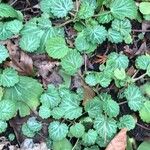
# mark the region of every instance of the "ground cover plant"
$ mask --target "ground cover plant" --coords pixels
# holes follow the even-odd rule
[[[46,147],[40,149],[67,150],[98,150],[102,149],[111,150],[117,148],[121,150],[148,150],[150,145],[150,75],[150,29],[150,2],[145,0],[141,1],[131,0],[66,0],[14,1],[0,1],[0,134],[7,140],[6,144],[2,144],[2,149],[8,149],[11,144],[15,146],[22,147],[22,142],[27,138],[31,139],[36,143],[46,142]]]

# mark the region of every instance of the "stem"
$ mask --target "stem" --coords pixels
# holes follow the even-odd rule
[[[132,77],[132,79],[134,79],[138,73],[139,71],[140,70],[136,71],[135,73]]]
[[[62,27],[74,21],[75,20],[69,20],[59,25],[58,26],[58,27]]]
[[[127,101],[122,101],[124,102],[120,102],[119,105],[122,105],[127,103]]]
[[[150,32],[150,30],[135,30],[137,29],[134,30],[133,28],[132,32]]]
[[[79,139],[80,138],[78,138],[73,148],[71,149],[74,150],[78,143]]]
[[[134,83],[135,82],[143,78],[148,74],[146,73],[144,73],[144,74],[138,77],[133,79]]]
[[[87,56],[84,52],[84,61],[85,69],[84,67],[86,73],[87,71]]]
[[[138,123],[135,123],[142,128],[150,131],[150,129]]]

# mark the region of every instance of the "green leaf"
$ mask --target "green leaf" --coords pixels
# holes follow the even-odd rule
[[[14,21],[10,21],[6,23],[6,29],[10,31],[14,34],[18,34],[23,27],[23,25],[21,21],[17,20],[12,20]]]
[[[137,58],[135,62],[135,64],[138,69],[147,70],[147,68],[150,63],[150,55],[146,54],[147,55],[142,55],[138,57]]]
[[[40,96],[42,93],[43,92],[42,85],[35,80],[29,77],[20,77],[19,82],[14,86],[9,88],[5,88],[4,99],[8,99],[13,102],[15,102],[15,104],[19,111],[20,116],[23,117],[30,114],[30,111],[33,110],[33,111],[36,110],[36,109],[39,104],[39,100]]]
[[[0,86],[9,87],[13,86],[17,83],[19,82],[19,77],[17,71],[13,70],[15,69],[10,68],[6,68],[5,71],[4,69],[2,74],[0,74]]]
[[[131,24],[129,20],[127,19],[121,20],[115,19],[112,23],[112,29],[113,29],[121,33],[121,35],[125,36],[126,35],[131,32]]]
[[[49,108],[46,106],[41,106],[39,110],[39,115],[42,119],[46,119],[50,117],[51,116],[51,112],[50,108]]]
[[[3,100],[1,101],[0,102],[0,120],[1,120],[5,121],[10,119],[15,116],[16,112],[16,107],[14,102],[9,100]]]
[[[100,24],[103,24],[108,23],[113,20],[113,16],[112,15],[109,11],[103,11],[105,12],[101,12],[97,19]]]
[[[79,138],[83,136],[81,135],[83,135],[85,131],[85,127],[80,123],[76,123],[76,124],[71,126],[70,128],[70,132],[74,137]]]
[[[69,140],[68,141],[65,137],[63,140],[59,141],[53,141],[53,150],[72,150],[72,145]]]
[[[139,145],[139,146],[137,150],[149,150],[150,145],[150,141],[145,141],[143,142]]]
[[[61,37],[55,37],[50,39],[49,39],[46,44],[46,50],[49,56],[55,58],[59,59],[62,58],[68,53],[69,49],[66,45],[65,39]]]
[[[124,93],[126,98],[128,102],[128,104],[130,108],[131,109],[135,111],[140,110],[142,108],[143,104],[143,96],[140,90],[137,86],[133,85],[129,85],[125,90],[125,92]]]
[[[55,107],[60,103],[61,99],[59,95],[59,94],[58,90],[53,86],[55,85],[48,85],[48,87],[47,91],[43,94],[41,95],[40,100],[43,105],[52,109],[53,108]]]
[[[95,144],[97,137],[97,132],[95,130],[91,129],[89,129],[87,133],[85,133],[82,137],[83,142],[88,145],[92,145]]]
[[[54,109],[53,107],[52,114],[53,118],[57,119],[61,119],[64,115],[65,113],[63,109],[59,107],[55,107]]]
[[[7,127],[8,126],[6,121],[1,121],[0,119],[0,133],[5,132],[5,131]]]
[[[110,6],[111,12],[114,17],[122,20],[123,19],[126,17],[131,18],[129,19],[133,19],[136,18],[137,14],[137,8],[136,4],[134,0],[115,0],[111,2]]]
[[[95,7],[93,4],[87,1],[81,1],[80,9],[79,10],[77,16],[81,19],[87,19],[93,16],[94,15]]]
[[[141,2],[139,6],[139,9],[142,14],[146,15],[150,14],[150,2]]]
[[[24,135],[31,138],[35,136],[36,133],[30,130],[26,123],[25,122],[22,126],[21,130],[22,130],[23,135]]]
[[[122,37],[121,33],[111,28],[108,30],[108,40],[112,42],[113,43],[121,43],[123,41],[123,37]]]
[[[13,35],[13,33],[9,30],[7,30],[6,26],[7,28],[7,24],[5,23],[0,22],[0,40],[5,40],[12,37]]]
[[[41,0],[39,4],[40,6],[40,8],[43,13],[47,13],[50,14],[51,12],[51,1],[47,0]]]
[[[126,44],[132,44],[133,40],[131,34],[128,33],[128,34],[124,36],[124,40]]]
[[[1,63],[6,60],[7,57],[8,59],[9,55],[7,49],[4,47],[6,46],[0,45],[0,63]]]
[[[57,17],[60,18],[67,16],[67,15],[69,12],[70,11],[73,9],[73,4],[72,0],[56,0],[58,1],[54,0],[51,0],[50,7],[52,14]]]
[[[105,115],[101,115],[95,119],[94,123],[94,127],[98,133],[100,137],[104,138],[109,137],[111,137],[116,133],[117,129],[117,125],[115,120],[114,119],[110,119],[104,116]]]
[[[73,50],[69,51],[67,55],[63,58],[62,57],[61,63],[62,67],[68,74],[73,75],[74,75],[81,66],[83,62],[83,59],[81,55],[80,56],[80,52],[79,54],[76,50]]]
[[[119,80],[124,80],[126,78],[126,74],[125,69],[121,68],[122,69],[118,69],[118,68],[114,70],[114,76]]]
[[[79,106],[80,102],[79,104],[79,100],[78,97],[74,98],[72,94],[72,96],[66,95],[66,97],[62,98],[62,103],[61,101],[60,107],[63,111],[64,109],[64,118],[72,120],[77,118],[81,116],[82,114],[82,107]]]
[[[48,128],[49,134],[51,139],[55,141],[59,141],[65,138],[68,132],[68,128],[66,124],[65,123],[61,123],[57,121],[52,121],[54,122],[51,122]]]
[[[125,115],[121,117],[120,118],[118,124],[119,129],[128,128],[126,129],[131,130],[135,128],[135,123],[136,125],[135,119],[130,115]]]
[[[86,38],[88,41],[94,44],[99,44],[103,43],[106,39],[107,35],[107,32],[104,26],[96,25],[95,26],[89,27],[86,28],[84,32],[85,32]]]
[[[27,121],[27,123],[26,123],[29,129],[33,132],[37,132],[41,130],[42,128],[42,123],[38,121],[37,121],[35,117],[30,117]]]
[[[83,52],[87,50],[87,48],[88,50],[90,46],[89,42],[87,42],[86,38],[83,32],[80,32],[75,40],[75,43],[76,49],[80,51],[81,52]]]
[[[106,73],[108,72],[101,72],[95,75],[97,76],[96,79],[97,77],[97,82],[103,87],[105,88],[109,86],[112,80],[109,76],[110,75]]]
[[[29,52],[33,52],[37,50],[40,45],[40,36],[36,35],[36,36],[33,34],[26,34],[28,35],[24,35],[20,40],[19,44],[21,48],[25,51]]]
[[[108,59],[107,60],[106,65],[109,66],[113,67],[114,69],[118,69],[116,68],[121,69],[121,68],[126,69],[128,67],[129,61],[128,57],[126,55],[120,54],[113,52],[112,53],[108,55]]]
[[[17,18],[18,16],[18,14],[14,8],[7,4],[1,3],[0,4],[0,17],[4,18],[2,17],[6,18],[10,17],[13,18]]]
[[[116,117],[119,113],[119,104],[115,101],[110,98],[103,99],[104,102],[103,103],[103,109],[108,116],[111,117]]]
[[[144,122],[149,123],[150,123],[150,101],[146,101],[144,104],[144,105],[139,112],[140,117]]]
[[[85,80],[86,83],[91,86],[95,86],[97,83],[97,77],[95,72],[90,72],[90,73],[86,75]]]
[[[101,105],[103,104],[101,100],[100,102],[100,99],[98,97],[94,97],[96,98],[90,100],[86,102],[85,107],[85,111],[88,112],[88,113],[91,118],[95,118],[101,114],[102,114],[103,107],[102,109],[103,106]]]

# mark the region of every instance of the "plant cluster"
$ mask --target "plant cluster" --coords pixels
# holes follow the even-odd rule
[[[65,149],[69,150],[73,149],[78,150],[99,150],[101,146],[105,148],[118,131],[118,129],[127,128],[128,131],[134,129],[136,124],[136,118],[131,114],[124,115],[120,111],[120,106],[122,101],[128,104],[130,110],[139,114],[140,118],[146,123],[150,123],[150,83],[148,79],[150,76],[150,54],[145,54],[138,56],[133,62],[123,53],[112,52],[108,54],[105,62],[100,65],[97,71],[90,70],[87,71],[82,69],[84,63],[84,55],[88,55],[88,57],[92,57],[99,45],[107,41],[115,44],[123,42],[127,44],[132,43],[132,32],[131,19],[138,19],[138,8],[134,0],[80,0],[82,2],[70,0],[41,0],[39,3],[41,12],[41,16],[33,18],[26,22],[23,22],[23,16],[21,12],[16,10],[7,4],[0,3],[0,40],[4,41],[9,39],[13,39],[15,36],[19,37],[19,45],[20,49],[27,53],[41,54],[45,53],[50,57],[60,62],[59,68],[68,78],[63,77],[64,81],[61,85],[57,86],[49,84],[46,90],[38,80],[31,77],[21,76],[14,68],[0,68],[0,133],[4,132],[7,127],[7,122],[19,113],[20,118],[31,114],[31,111],[38,111],[38,117],[42,118],[43,122],[34,117],[30,117],[22,127],[22,133],[28,137],[34,137],[42,128],[42,124],[45,119],[52,119],[48,126],[48,131],[49,135],[48,140],[51,146],[54,150]],[[67,80],[79,74],[82,78],[83,82],[95,92],[96,95],[82,103],[85,96],[84,86],[70,91],[70,81],[68,85]],[[2,67],[5,61],[9,59],[9,52],[5,46],[1,43],[0,48],[0,63]],[[144,18],[148,20],[150,14],[149,9],[145,9],[145,6],[150,4],[149,2],[142,2],[139,7],[140,12],[144,14]],[[65,28],[71,25],[77,34],[71,39],[66,35]],[[111,84],[117,88],[118,94],[113,95],[108,91]],[[131,62],[136,69],[135,75],[131,75],[128,71]],[[108,89],[107,93],[101,92],[101,89]],[[73,44],[68,44],[70,39]],[[58,24],[56,20],[63,22]],[[142,84],[139,87],[139,82]]]

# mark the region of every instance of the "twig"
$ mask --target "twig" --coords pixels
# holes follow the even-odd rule
[[[80,138],[78,138],[73,148],[71,149],[74,150],[78,143],[79,139]]]
[[[122,101],[124,102],[120,102],[119,105],[122,105],[127,103],[127,101]]]
[[[133,79],[134,83],[135,82],[143,78],[148,74],[146,73],[144,73],[144,74],[138,77]]]
[[[150,32],[150,30],[139,30],[133,29],[132,32]]]
[[[19,0],[15,0],[10,4],[12,6]]]
[[[137,70],[132,77],[132,79],[134,79],[138,73],[140,71],[138,70]]]
[[[142,128],[150,131],[150,128],[148,128],[138,123],[135,123]]]
[[[58,26],[58,27],[62,27],[74,21],[75,20],[69,20],[59,25]]]
[[[85,72],[87,72],[87,56],[84,52],[84,64],[85,68],[84,66]]]

